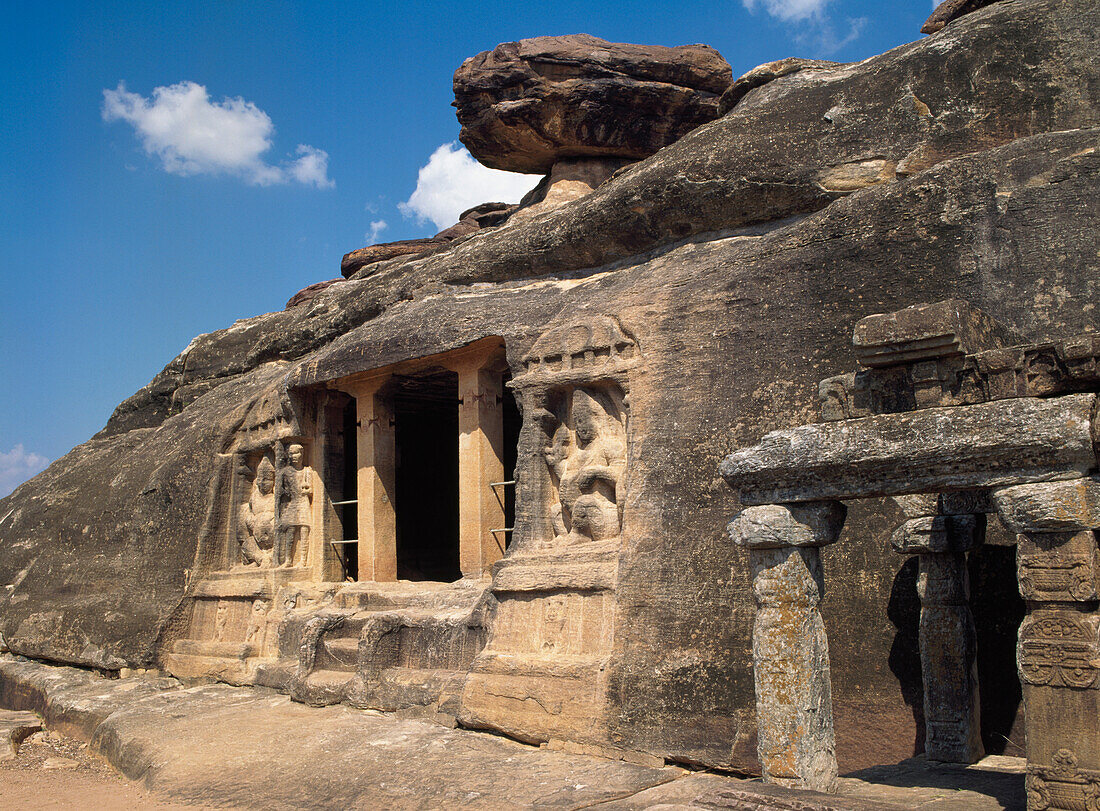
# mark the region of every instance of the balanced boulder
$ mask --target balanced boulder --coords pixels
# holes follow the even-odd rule
[[[718,115],[718,99],[732,81],[731,68],[717,51],[702,44],[668,47],[612,43],[586,34],[528,39],[503,44],[465,60],[454,75],[455,106],[461,126],[460,139],[476,159],[490,168],[545,175],[560,158],[595,157],[644,158]]]

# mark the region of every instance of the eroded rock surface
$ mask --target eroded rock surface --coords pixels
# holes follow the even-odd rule
[[[933,34],[943,29],[947,24],[955,19],[984,7],[999,0],[946,0],[940,3],[921,28],[921,32],[927,34]]]
[[[731,81],[730,67],[716,51],[703,45],[668,47],[612,43],[584,34],[554,37],[540,37],[507,43],[467,59],[455,73],[454,86],[462,143],[485,166],[509,171],[547,174],[557,160],[571,156],[644,158],[717,115],[718,97]]]
[[[242,410],[315,392],[337,378],[455,351],[490,338],[504,342],[503,372],[520,377],[538,338],[563,325],[616,322],[636,353],[629,383],[625,471],[607,450],[584,486],[605,490],[522,502],[528,520],[553,521],[552,504],[576,509],[581,495],[603,495],[582,503],[588,532],[563,532],[562,559],[534,568],[511,552],[500,567],[501,594],[568,586],[613,597],[575,601],[598,629],[599,656],[586,664],[602,681],[582,730],[590,742],[695,763],[756,768],[750,643],[752,607],[750,571],[721,530],[736,509],[715,471],[719,460],[770,432],[813,420],[819,382],[850,368],[852,327],[863,317],[941,298],[965,299],[1029,339],[1059,341],[1097,329],[1094,304],[1100,297],[1095,231],[1100,218],[1096,53],[1097,5],[1083,0],[1020,0],[959,18],[946,32],[855,65],[784,75],[749,91],[730,113],[615,174],[582,198],[500,228],[482,227],[426,255],[385,258],[289,310],[249,318],[198,338],[114,413],[103,431],[0,502],[0,632],[15,653],[113,670],[152,665],[191,608],[185,589],[216,493],[216,471],[244,425]],[[838,579],[821,609],[825,626],[849,629],[829,639],[837,756],[842,770],[913,755],[919,667],[905,658],[910,610],[891,601],[906,583],[884,555],[897,506],[874,499],[851,508],[844,542],[828,549],[823,565],[860,575]],[[554,690],[481,694],[498,715],[476,714],[485,725],[538,739],[580,691],[562,676]],[[490,651],[523,645],[556,676],[567,671],[531,629],[560,626],[552,645],[590,644],[565,621],[574,609],[539,595],[541,615],[516,613]],[[530,473],[549,477],[553,443],[529,438],[517,448]],[[560,424],[580,434],[562,399],[536,415],[552,440]],[[574,558],[577,546],[610,535],[614,545],[597,556]],[[1011,571],[1012,559],[986,557],[974,579]],[[599,381],[577,378],[567,386],[586,391]],[[495,661],[499,674],[512,665],[505,654]]]

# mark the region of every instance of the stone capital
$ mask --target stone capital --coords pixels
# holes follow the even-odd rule
[[[1018,533],[1037,532],[1071,532],[1100,528],[1100,480],[1093,478],[1079,478],[1070,480],[1027,484],[998,489],[993,492],[993,497],[1002,520],[1013,531]]]
[[[985,515],[935,515],[910,519],[902,524],[892,535],[891,544],[894,550],[903,554],[960,553],[969,551],[981,542],[985,521]]]
[[[749,507],[741,511],[729,525],[728,529],[733,543],[752,549],[780,548],[789,546],[804,547],[824,546],[835,542],[843,526],[846,509],[839,501],[821,501],[792,504],[774,504]]]

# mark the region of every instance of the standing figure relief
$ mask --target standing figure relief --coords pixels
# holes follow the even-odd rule
[[[282,478],[280,492],[279,527],[280,548],[277,557],[280,566],[308,566],[308,545],[310,532],[312,497],[311,470],[304,466],[304,447],[296,443],[288,446],[287,451],[288,465],[281,470]]]
[[[272,564],[275,536],[275,499],[274,490],[276,471],[271,461],[265,455],[257,466],[248,500],[240,505],[237,530],[240,552],[243,563],[248,566],[268,567]]]
[[[620,416],[622,409],[610,393],[596,389],[577,388],[573,390],[567,402],[567,414],[554,431],[550,445],[544,449],[544,457],[557,490],[557,502],[550,506],[555,535],[554,542],[568,544],[614,539],[620,535],[623,489],[622,484],[626,466],[626,431]]]

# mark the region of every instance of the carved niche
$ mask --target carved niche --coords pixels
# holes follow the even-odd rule
[[[531,500],[538,505],[533,528],[538,538],[533,547],[555,547],[617,540],[621,534],[624,498],[628,471],[629,375],[639,361],[638,343],[610,316],[597,316],[552,328],[541,335],[523,359],[525,371],[512,382],[537,433],[534,442],[542,464],[540,491]]]

